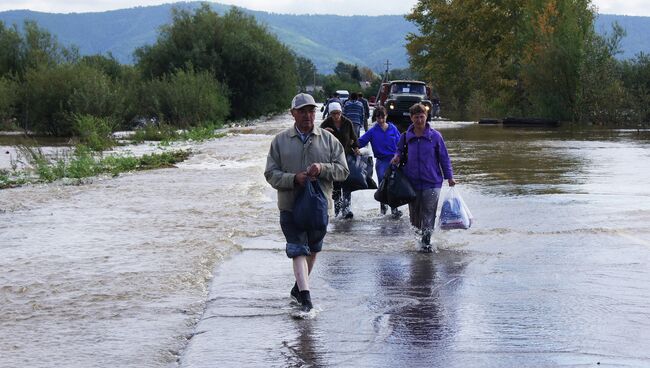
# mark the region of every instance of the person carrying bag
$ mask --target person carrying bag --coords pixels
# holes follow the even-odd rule
[[[293,210],[292,212],[295,224],[305,230],[323,230],[327,228],[329,218],[328,213],[328,201],[320,185],[318,180],[309,180],[298,194],[295,199]]]
[[[391,165],[386,171],[382,181],[374,196],[375,200],[386,204],[392,208],[396,208],[409,203],[416,199],[416,193],[409,181],[399,166]]]
[[[473,217],[468,207],[458,191],[454,186],[447,192],[441,208],[439,226],[441,230],[460,229],[469,229],[473,222]]]
[[[368,189],[368,185],[367,176],[368,169],[367,160],[359,155],[347,155],[346,158],[348,166],[350,173],[346,179],[342,184],[342,187],[348,191],[351,192],[358,190]]]
[[[406,159],[403,171],[416,193],[416,198],[409,205],[409,212],[411,224],[422,232],[421,242],[423,251],[432,252],[431,237],[434,227],[439,195],[444,179],[448,181],[449,186],[453,187],[456,183],[453,178],[453,171],[445,143],[440,133],[431,127],[427,120],[427,109],[422,103],[416,103],[409,110],[412,124],[408,128],[401,136],[397,146],[405,148],[397,151],[391,163],[398,166],[402,160]]]
[[[358,142],[358,138],[354,130],[353,123],[347,118],[342,115],[342,109],[339,103],[333,102],[328,105],[329,115],[320,125],[321,128],[331,133],[336,137],[343,147],[346,157],[346,161],[350,163],[351,157],[359,156]],[[344,219],[352,219],[354,215],[351,209],[351,190],[344,185],[344,181],[335,181],[332,193],[332,198],[334,202],[335,217],[341,214]]]

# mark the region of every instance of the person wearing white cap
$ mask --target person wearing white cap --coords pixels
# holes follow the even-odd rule
[[[269,150],[264,174],[267,181],[277,192],[281,228],[286,240],[286,255],[292,259],[295,282],[290,294],[301,306],[301,311],[308,312],[313,308],[310,294],[309,275],[314,266],[317,253],[321,251],[326,228],[305,230],[296,224],[292,212],[295,198],[309,180],[318,181],[328,201],[328,210],[332,212],[333,202],[330,198],[334,181],[343,181],[349,173],[343,147],[333,135],[314,125],[316,110],[316,103],[310,94],[300,93],[293,98],[291,105],[291,114],[294,120],[294,124],[274,137]]]
[[[342,145],[346,155],[359,155],[359,146],[358,141],[352,121],[342,115],[342,109],[340,103],[333,102],[328,105],[329,116],[321,123],[320,127],[332,133],[339,141]],[[332,197],[333,198],[336,217],[340,212],[345,219],[352,219],[354,215],[350,209],[351,203],[351,192],[342,186],[342,182],[334,182]]]

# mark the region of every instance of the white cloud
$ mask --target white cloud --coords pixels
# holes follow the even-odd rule
[[[369,3],[362,1],[338,0],[299,0],[223,0],[218,2],[223,4],[234,5],[249,9],[280,13],[301,14],[326,14],[349,15],[368,15],[407,14],[418,0],[389,1],[379,0]],[[61,13],[78,12],[92,12],[161,4],[175,2],[162,0],[97,0],[93,1],[81,0],[1,0],[0,5],[0,11],[19,9],[27,9],[36,11]]]
[[[599,13],[608,14],[630,15],[643,16],[650,16],[650,3],[646,0],[595,0],[591,2],[597,7]]]

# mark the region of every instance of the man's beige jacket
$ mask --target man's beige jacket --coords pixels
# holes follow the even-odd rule
[[[347,178],[349,171],[342,145],[332,134],[318,127],[314,126],[313,130],[306,143],[303,142],[295,127],[291,126],[274,137],[267,157],[266,168],[264,174],[267,181],[273,188],[277,189],[278,197],[278,209],[292,211],[295,197],[300,187],[293,182],[296,173],[304,171],[313,163],[321,163],[321,171],[318,179],[322,189],[328,199],[329,212],[331,217],[333,206],[332,193],[334,181],[343,181]]]

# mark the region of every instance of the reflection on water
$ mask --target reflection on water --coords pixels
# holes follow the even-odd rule
[[[583,190],[581,186],[593,179],[588,170],[602,165],[601,155],[604,151],[624,149],[621,157],[616,157],[622,165],[606,164],[608,168],[612,166],[627,169],[641,163],[634,160],[644,159],[633,154],[626,157],[635,146],[647,145],[650,135],[649,131],[593,129],[589,130],[522,128],[506,128],[473,124],[460,129],[449,129],[444,125],[440,127],[451,155],[455,173],[467,183],[480,185],[485,192],[503,195],[549,194],[579,192]],[[617,173],[612,171],[611,176],[615,177]]]

